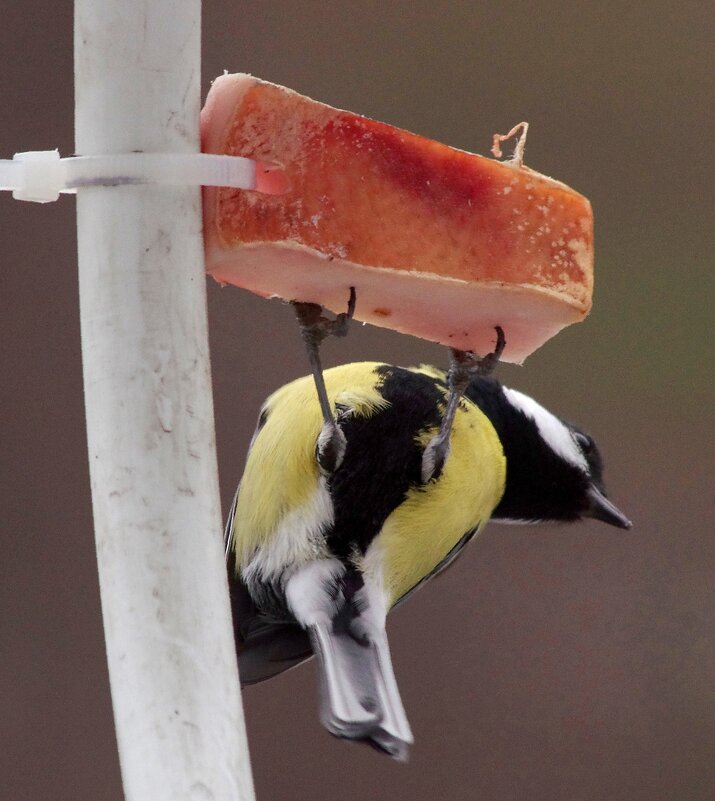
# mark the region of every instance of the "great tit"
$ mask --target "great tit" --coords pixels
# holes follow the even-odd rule
[[[440,434],[454,387],[446,373],[431,367],[405,368],[367,361],[321,371],[324,396],[319,403],[311,376],[293,381],[272,394],[263,405],[226,528],[227,561],[242,684],[256,683],[275,675],[316,654],[321,678],[321,718],[328,731],[340,737],[365,741],[399,759],[406,758],[412,736],[393,673],[385,630],[386,613],[450,564],[465,545],[490,519],[502,522],[574,521],[591,517],[625,529],[632,524],[605,496],[600,453],[590,436],[546,410],[533,399],[481,374],[473,375],[454,405],[449,455],[438,470],[425,470],[424,453]],[[338,434],[326,427],[326,405]]]

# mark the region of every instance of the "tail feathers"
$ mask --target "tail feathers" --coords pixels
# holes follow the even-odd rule
[[[322,690],[321,718],[326,728],[336,736],[356,740],[363,740],[398,759],[405,760],[412,738],[394,676],[384,627],[386,610],[384,592],[365,580],[363,575],[334,558],[313,561],[295,571],[285,583],[286,600],[297,621],[308,633],[313,650],[319,661]]]
[[[321,718],[325,726],[335,735],[352,739],[366,736],[379,725],[381,718],[377,689],[375,685],[370,648],[360,644],[347,634],[336,634],[331,631],[332,625],[315,624],[310,627],[309,632],[314,651],[318,658],[320,670],[322,697]]]
[[[399,760],[407,760],[409,746],[413,740],[394,676],[385,632],[370,641],[358,641],[347,631],[337,631],[332,622],[324,624],[315,623],[309,627],[310,639],[319,662],[322,688],[321,720],[328,730],[338,737],[365,741]]]
[[[383,631],[376,639],[374,645],[378,666],[378,688],[384,715],[379,732],[380,738],[372,736],[376,743],[386,752],[401,761],[406,761],[408,754],[408,746],[413,743],[413,737],[400,696],[392,665],[386,633]]]

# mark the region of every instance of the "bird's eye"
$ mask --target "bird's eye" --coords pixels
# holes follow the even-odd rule
[[[575,432],[575,438],[579,446],[584,454],[588,454],[592,451],[594,447],[594,443],[593,439],[589,436],[580,432]]]

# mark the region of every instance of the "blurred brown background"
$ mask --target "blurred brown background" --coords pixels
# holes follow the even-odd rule
[[[417,741],[407,767],[331,738],[318,724],[312,664],[243,693],[259,801],[426,801],[430,799],[513,801],[709,801],[715,797],[715,536],[713,532],[712,184],[713,6],[704,2],[425,2],[221,2],[205,0],[203,86],[224,70],[252,72],[320,99],[464,148],[487,154],[492,134],[529,119],[528,165],[569,183],[592,199],[597,221],[597,287],[593,316],[552,340],[522,368],[504,368],[501,377],[594,433],[605,452],[611,496],[636,522],[630,534],[594,523],[566,529],[490,527],[443,579],[431,584],[392,617],[390,631],[398,678]],[[16,203],[3,194],[0,213],[0,798],[16,801],[119,801],[121,795],[100,621],[85,448],[75,256],[74,199],[44,206]],[[208,284],[221,482],[225,507],[233,494],[260,401],[275,387],[307,370],[298,334],[287,307]],[[0,37],[0,157],[20,150],[58,147],[65,156],[73,151],[72,3],[26,0],[4,5]],[[446,362],[440,347],[378,329],[355,326],[348,339],[325,345],[328,364],[357,359]]]

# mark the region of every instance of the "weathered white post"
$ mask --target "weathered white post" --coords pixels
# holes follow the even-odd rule
[[[82,344],[88,444],[99,573],[111,687],[124,788],[128,801],[251,801],[253,790],[238,682],[223,561],[207,327],[199,188],[128,185],[80,188],[77,199]],[[200,63],[200,0],[75,0],[76,152],[82,154],[142,152],[196,152],[199,148]]]

